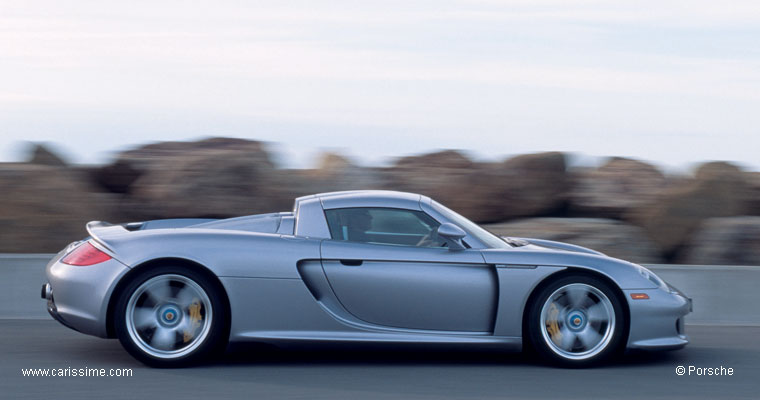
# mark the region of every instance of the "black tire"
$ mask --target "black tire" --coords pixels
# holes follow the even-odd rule
[[[567,367],[586,367],[599,364],[606,361],[622,352],[627,336],[628,328],[622,302],[616,290],[603,280],[592,276],[580,274],[568,274],[556,278],[547,285],[541,287],[528,306],[526,318],[526,331],[530,345],[530,350],[534,351],[545,360],[555,365]],[[574,305],[557,306],[563,302],[568,302],[584,289],[588,289],[587,298]],[[594,315],[614,315],[604,323],[601,318],[592,318],[590,313],[586,314],[590,307],[594,307]],[[601,337],[594,347],[586,342],[595,343],[587,336]],[[542,323],[542,314],[545,310],[546,314]],[[548,302],[551,296],[556,301]],[[582,333],[585,341],[580,339]],[[585,308],[583,304],[591,306]]]
[[[219,283],[205,274],[186,267],[166,265],[144,269],[131,277],[129,283],[118,293],[114,310],[114,326],[116,335],[127,352],[143,363],[151,367],[168,368],[184,367],[198,364],[220,354],[225,350],[229,335],[229,315],[227,299],[223,289]],[[166,280],[173,286],[168,293],[181,292],[183,281],[172,281],[173,277],[191,281],[205,293],[209,310],[206,310],[203,301],[192,305],[203,311],[203,316],[197,313],[200,319],[209,317],[209,322],[203,322],[201,331],[205,333],[192,340],[192,346],[187,346],[184,354],[151,354],[150,350],[159,351],[153,348],[144,335],[151,336],[150,328],[138,332],[135,322],[129,323],[128,308],[132,297],[141,298],[136,292],[150,282]],[[156,323],[160,323],[160,302],[154,302],[156,311]],[[176,305],[177,315],[186,315],[181,305]],[[179,331],[173,335],[178,338],[180,333],[185,331]],[[194,323],[191,319],[179,322]],[[167,303],[180,303],[170,299]],[[151,307],[150,303],[146,303],[147,309]],[[145,296],[150,297],[150,293],[146,292]],[[184,339],[173,339],[178,342]],[[167,310],[167,315],[173,314]],[[173,328],[177,330],[179,324]]]

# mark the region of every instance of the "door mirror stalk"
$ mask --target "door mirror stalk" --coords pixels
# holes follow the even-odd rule
[[[466,235],[466,232],[459,227],[449,222],[441,224],[438,228],[437,231],[438,236],[444,239],[448,246],[449,250],[453,251],[457,251],[464,250],[465,246],[463,245],[462,240]]]

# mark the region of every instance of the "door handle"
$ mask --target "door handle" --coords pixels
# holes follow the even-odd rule
[[[363,262],[362,260],[351,260],[344,259],[340,260],[340,263],[347,266],[361,266]]]

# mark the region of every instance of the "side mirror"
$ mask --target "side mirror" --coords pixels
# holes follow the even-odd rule
[[[466,232],[459,227],[451,223],[442,223],[438,228],[437,232],[439,237],[443,238],[447,243],[450,250],[464,250],[465,248],[461,241],[466,235]]]

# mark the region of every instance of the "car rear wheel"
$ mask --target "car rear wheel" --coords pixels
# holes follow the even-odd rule
[[[147,270],[135,277],[121,292],[115,310],[115,330],[120,341],[126,350],[137,359],[148,365],[160,367],[176,367],[194,364],[222,350],[227,338],[227,316],[223,295],[216,285],[204,275],[192,270],[176,267],[160,267]]]
[[[570,275],[558,279],[541,289],[530,307],[528,319],[528,332],[532,346],[540,355],[549,360],[567,366],[586,366],[603,361],[621,350],[627,327],[621,302],[613,289],[605,282],[594,277],[579,275]]]

